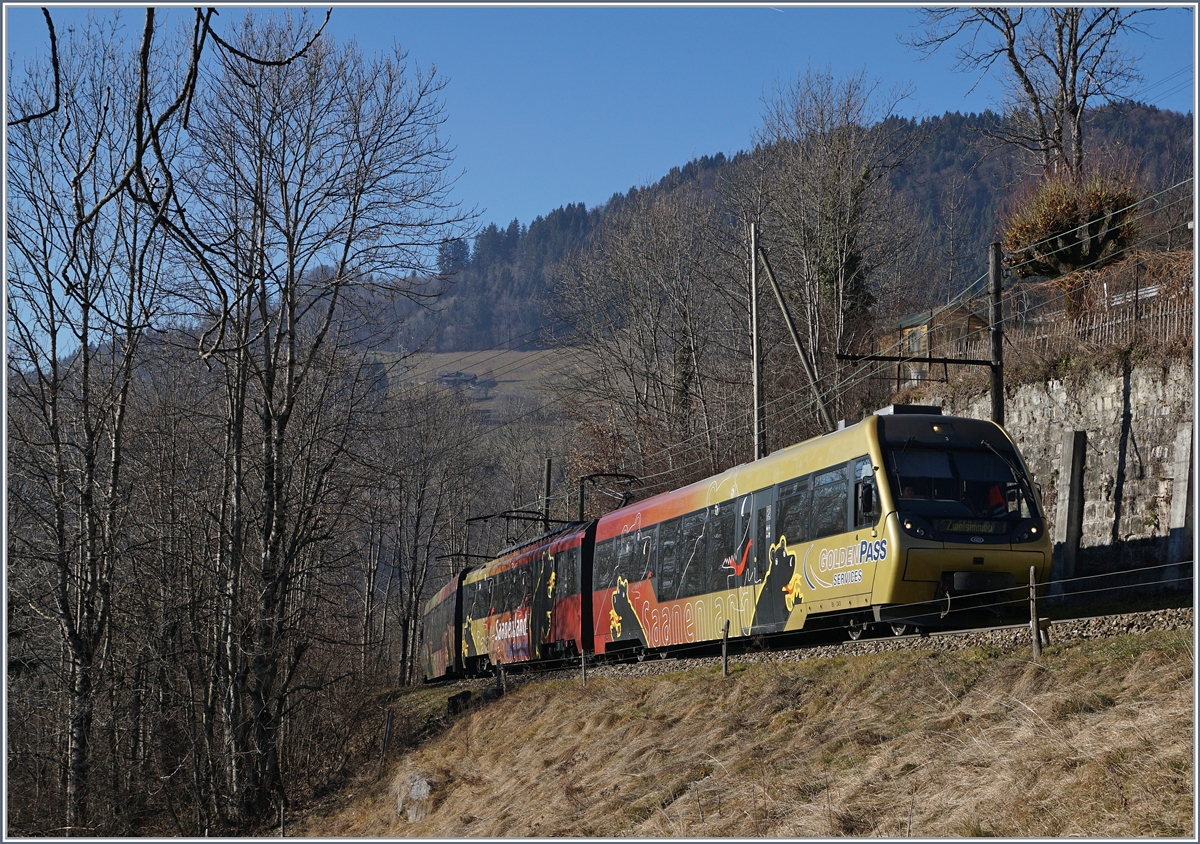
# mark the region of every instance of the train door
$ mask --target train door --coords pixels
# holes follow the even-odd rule
[[[581,549],[576,547],[559,550],[552,558],[553,584],[552,639],[556,647],[562,649],[572,644],[578,649],[583,645],[579,640],[580,608],[579,558]]]
[[[531,644],[535,658],[545,657],[553,640],[553,627],[552,623],[554,606],[553,581],[553,559],[547,547],[528,565],[533,571],[533,591],[530,601],[530,610]]]
[[[787,617],[782,604],[773,593],[777,586],[777,573],[773,569],[770,557],[770,549],[776,538],[775,488],[769,488],[754,493],[753,510],[754,514],[753,531],[754,540],[750,560],[747,565],[747,585],[752,587],[754,605],[751,623],[747,624],[753,634],[767,633],[782,630]]]
[[[736,523],[734,530],[734,553],[727,566],[731,570],[727,576],[729,592],[736,595],[736,602],[731,605],[729,614],[731,635],[748,635],[752,623],[759,542],[756,527],[758,521],[755,494],[749,492],[735,501]]]

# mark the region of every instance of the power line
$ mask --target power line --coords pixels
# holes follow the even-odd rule
[[[742,431],[753,411],[746,410],[734,413],[706,430],[700,430],[685,438],[664,448],[640,456],[645,463],[664,461],[670,462],[671,455],[710,435],[723,436]],[[855,367],[838,367],[833,369],[822,379],[828,388],[837,391],[847,390],[880,377],[885,366],[861,366]],[[776,426],[783,427],[813,413],[812,401],[804,398],[805,391],[799,388],[768,401],[764,407],[771,408],[789,402],[788,410],[774,421]],[[642,480],[651,489],[661,485],[651,483],[658,478],[685,476],[693,469],[709,462],[710,455],[700,454],[690,461],[676,464],[660,471],[643,476]],[[489,436],[502,429],[543,411],[556,404],[566,401],[569,397],[554,397],[511,419],[489,428],[483,436]],[[1185,224],[1179,224],[1164,231],[1145,237],[1121,251],[1127,253],[1136,247],[1169,233],[1183,228]],[[972,301],[971,290],[987,277],[985,276],[963,289],[952,301],[951,305]],[[1129,206],[1134,208],[1193,181],[1189,178]],[[1157,208],[1151,208],[1136,219],[1142,219],[1183,202],[1187,198],[1182,198]],[[1042,308],[1056,304],[1066,298],[1064,291],[1041,304]],[[984,333],[982,329],[965,334],[959,341],[968,341]],[[902,337],[882,351],[898,350],[904,341]],[[1079,269],[1088,269],[1101,262],[1096,261]],[[833,384],[827,383],[832,376]]]

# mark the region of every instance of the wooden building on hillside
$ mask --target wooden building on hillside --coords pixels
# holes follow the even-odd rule
[[[925,357],[955,357],[981,359],[989,357],[989,321],[986,309],[987,304],[973,303],[956,303],[905,316],[888,328],[879,338],[878,354],[911,356],[914,360],[896,364],[898,387],[917,384],[936,376],[934,370],[942,368],[919,359]]]

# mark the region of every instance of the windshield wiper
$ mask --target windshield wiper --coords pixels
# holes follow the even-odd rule
[[[1031,509],[1036,500],[1030,487],[1025,473],[1017,466],[1004,454],[1000,451],[985,438],[981,440],[981,444],[1001,459],[1010,470],[1018,484],[1019,484],[1031,505]]]
[[[915,441],[915,435],[907,438],[904,442],[898,459],[894,448],[890,450],[893,466],[893,468],[898,480],[901,472],[899,464],[903,462],[904,456],[910,444]]]

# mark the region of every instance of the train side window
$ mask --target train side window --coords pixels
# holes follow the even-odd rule
[[[599,590],[615,586],[614,570],[615,566],[615,541],[610,539],[595,545],[595,578],[594,589]]]
[[[734,521],[735,513],[732,502],[720,504],[719,515],[710,515],[707,546],[706,591],[717,591],[731,585],[733,574],[732,568],[726,568],[724,562],[734,555]]]
[[[561,599],[572,593],[574,589],[573,557],[576,549],[567,549],[555,554],[553,560],[554,564],[555,580],[554,592],[556,599]]]
[[[679,541],[680,519],[676,518],[660,524],[658,530],[658,567],[656,573],[658,581],[655,587],[659,600],[670,600],[678,597],[677,574],[679,566],[680,548]]]
[[[464,583],[463,588],[463,595],[464,615],[475,617],[476,614],[475,609],[475,603],[478,591],[474,584],[470,583]]]
[[[680,576],[681,585],[680,596],[687,597],[702,594],[706,588],[707,579],[705,571],[706,557],[706,535],[707,509],[684,517],[682,522],[681,553],[682,562]]]
[[[813,538],[818,538],[848,531],[848,508],[849,486],[847,480],[846,466],[844,464],[835,468],[823,471],[814,475],[813,498]]]
[[[870,457],[861,457],[852,461],[852,476],[854,480],[853,513],[853,524],[855,528],[876,525],[880,516],[880,503],[877,485],[874,478],[872,463]]]
[[[636,539],[633,574],[640,580],[650,575],[655,570],[657,554],[657,526],[646,529],[639,530]]]
[[[486,586],[483,593],[484,599],[482,615],[486,616],[502,610],[504,602],[502,576],[493,572],[486,579]]]
[[[785,537],[790,547],[813,538],[809,528],[812,494],[809,484],[810,478],[807,476],[780,486],[778,497],[778,513],[776,535]]]
[[[632,581],[638,579],[637,564],[635,560],[635,553],[637,546],[637,536],[633,532],[616,538],[616,555],[615,576],[623,577]]]

